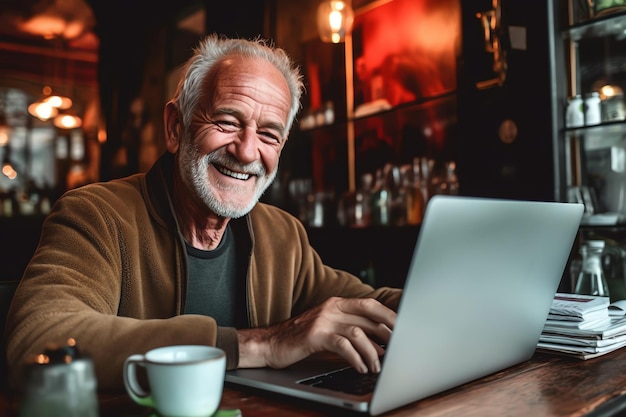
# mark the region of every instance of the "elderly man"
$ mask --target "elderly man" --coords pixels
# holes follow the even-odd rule
[[[348,273],[327,267],[309,244],[305,230],[296,218],[281,210],[257,201],[277,174],[279,158],[300,105],[303,77],[284,51],[260,39],[248,40],[209,36],[202,40],[185,66],[176,94],[164,107],[166,151],[148,172],[104,183],[91,184],[68,192],[55,203],[44,225],[40,244],[27,268],[12,303],[5,331],[11,380],[16,384],[20,365],[51,344],[74,338],[82,351],[92,355],[100,389],[122,388],[122,363],[127,356],[161,346],[177,344],[203,344],[221,347],[227,353],[227,367],[284,367],[319,351],[332,351],[346,358],[359,372],[379,372],[381,348],[392,332],[400,290],[387,288],[374,289]]]

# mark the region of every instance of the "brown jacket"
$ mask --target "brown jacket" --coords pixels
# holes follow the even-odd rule
[[[170,197],[173,157],[165,153],[149,172],[110,182],[93,184],[67,192],[55,205],[44,224],[40,243],[23,276],[12,303],[5,332],[10,383],[17,387],[20,365],[50,345],[62,343],[71,337],[76,340],[81,351],[93,356],[99,389],[117,389],[122,387],[122,365],[127,356],[161,346],[175,344],[203,344],[220,346],[227,354],[227,368],[232,369],[238,366],[238,345],[235,328],[218,327],[213,318],[199,315],[183,315],[187,280],[186,252],[184,242],[172,213]],[[277,208],[259,202],[250,214],[231,223],[238,240],[247,242],[251,253],[243,262],[248,262],[246,294],[248,319],[251,327],[266,326],[283,321],[306,310],[333,295],[352,297],[375,297],[395,309],[399,298],[399,290],[384,288],[374,290],[352,275],[325,266],[309,242],[304,228],[298,219]]]

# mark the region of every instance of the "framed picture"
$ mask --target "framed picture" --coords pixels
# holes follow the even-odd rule
[[[356,117],[392,108],[402,104],[433,97],[456,90],[456,65],[457,57],[460,52],[461,28],[460,1],[456,0],[382,0],[368,3],[356,10],[353,30],[354,108]]]

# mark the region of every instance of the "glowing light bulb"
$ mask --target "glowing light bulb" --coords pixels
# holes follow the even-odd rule
[[[332,0],[322,2],[318,7],[318,31],[320,36],[323,41],[328,42],[338,43],[343,41],[346,34],[350,32],[354,17],[353,11],[349,4],[343,1]]]

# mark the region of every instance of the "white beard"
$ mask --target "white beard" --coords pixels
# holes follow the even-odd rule
[[[181,141],[179,160],[179,172],[183,182],[189,191],[195,194],[194,199],[203,203],[209,210],[222,217],[229,218],[239,218],[250,212],[267,188],[271,185],[277,174],[278,167],[268,174],[259,160],[245,166],[240,164],[225,152],[223,147],[205,155],[201,155],[193,145],[189,137],[185,134]],[[223,184],[218,182],[214,184],[209,182],[208,169],[211,164],[221,165],[233,171],[249,173],[257,176],[254,196],[246,204],[239,204],[232,201],[220,201],[217,197],[216,188],[235,194],[241,193],[243,189],[236,186]]]

